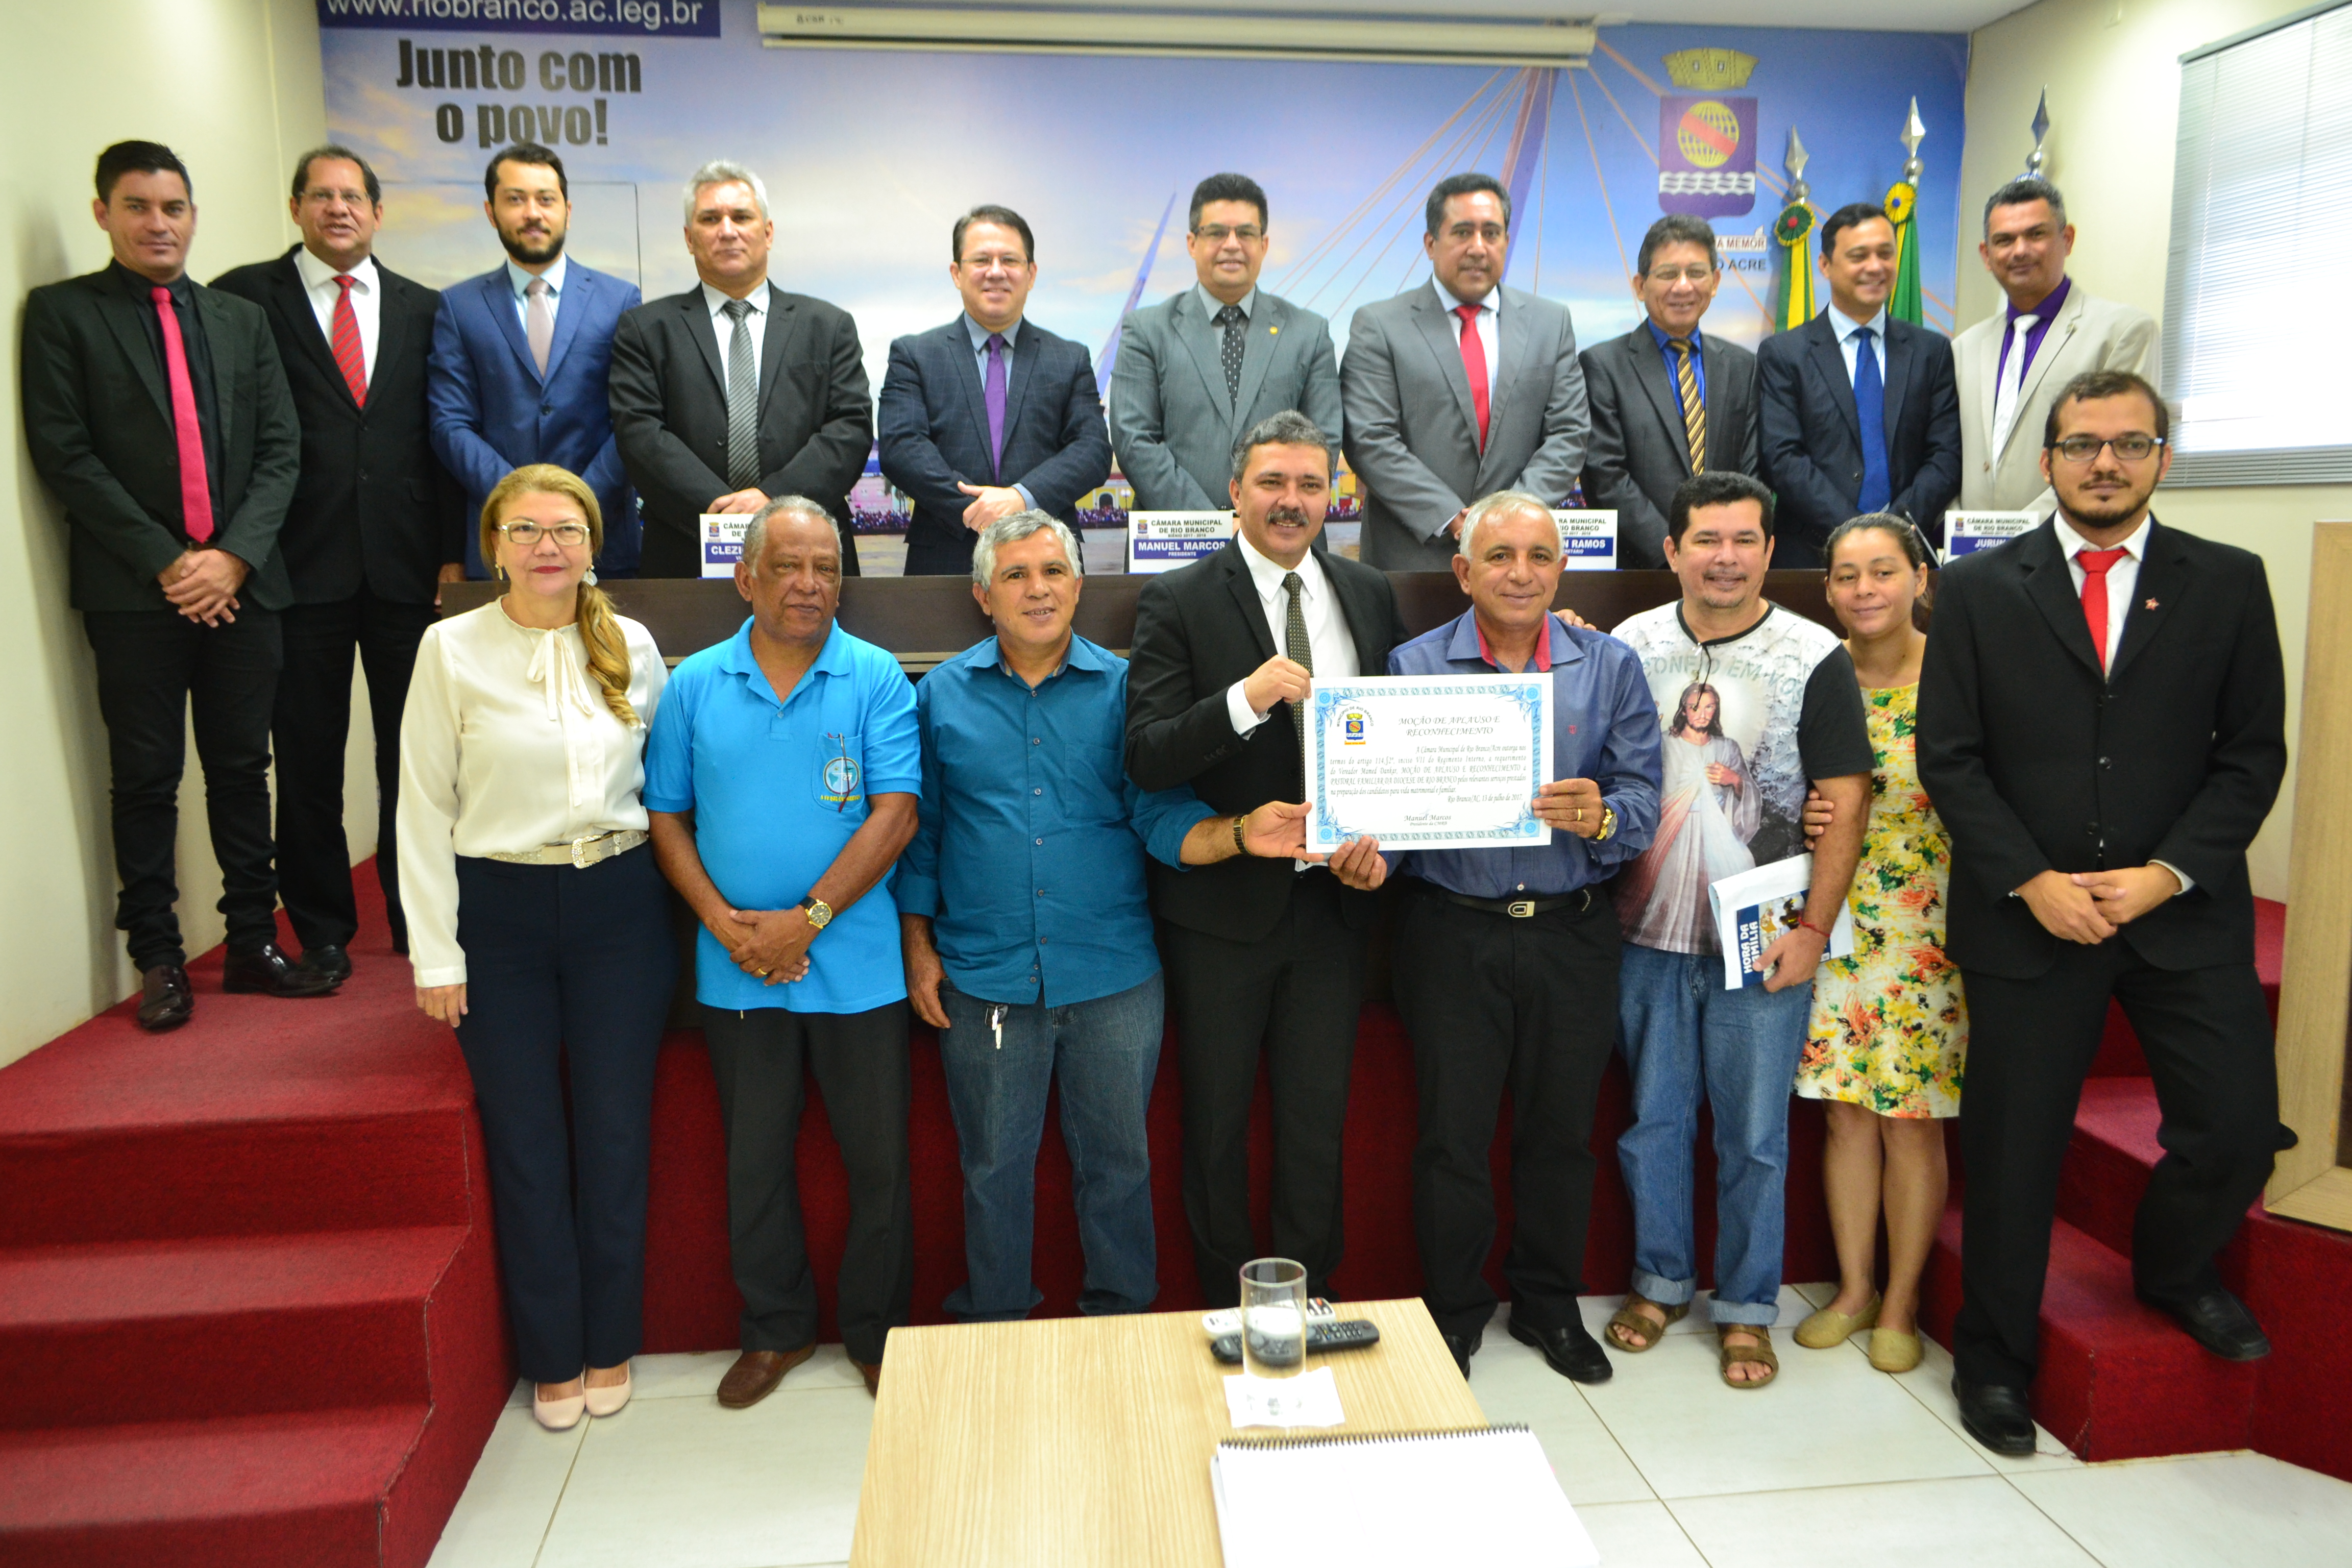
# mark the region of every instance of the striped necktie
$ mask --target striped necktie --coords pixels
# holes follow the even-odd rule
[[[1677,389],[1685,420],[1691,472],[1696,474],[1706,468],[1706,412],[1693,362],[1692,344],[1688,338],[1676,337],[1666,340],[1675,357]]]
[[[758,434],[757,368],[748,322],[752,307],[747,300],[729,300],[720,307],[733,321],[728,360],[728,440],[729,483],[740,489],[751,488],[761,476]]]

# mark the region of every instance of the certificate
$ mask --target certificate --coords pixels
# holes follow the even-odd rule
[[[1547,845],[1552,830],[1533,815],[1530,802],[1552,773],[1552,684],[1549,675],[1449,676],[1315,681],[1309,696],[1306,774],[1313,807],[1307,829],[1309,854],[1329,854],[1347,838],[1370,836],[1394,848],[1458,848]]]

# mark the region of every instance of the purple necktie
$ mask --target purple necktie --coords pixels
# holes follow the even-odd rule
[[[1001,464],[1007,390],[1003,337],[992,332],[987,340],[988,361],[984,388],[984,395],[991,443],[992,473],[1001,472]]]

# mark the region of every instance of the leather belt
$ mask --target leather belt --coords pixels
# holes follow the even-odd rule
[[[646,843],[649,836],[646,830],[628,829],[605,832],[520,852],[490,852],[486,858],[507,863],[546,865],[568,865],[583,869],[614,858]]]
[[[1573,907],[1580,912],[1590,911],[1593,902],[1593,889],[1590,887],[1559,896],[1506,900],[1477,898],[1461,894],[1430,884],[1430,891],[1454,904],[1481,911],[1504,915],[1517,919],[1525,919],[1562,908]]]

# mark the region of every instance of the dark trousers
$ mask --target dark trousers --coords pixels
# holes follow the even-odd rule
[[[1342,1255],[1341,1155],[1349,1078],[1364,986],[1368,932],[1345,923],[1336,879],[1315,869],[1297,878],[1281,921],[1260,942],[1238,942],[1171,925],[1162,927],[1163,961],[1179,1031],[1185,1155],[1182,1187],[1202,1293],[1213,1309],[1238,1304],[1240,1265],[1258,1256],[1249,1206],[1248,1125],[1262,1053],[1270,1077],[1273,1124],[1272,1253],[1304,1264],[1311,1294],[1323,1295]]]
[[[1483,1274],[1496,1230],[1489,1155],[1505,1089],[1512,1100],[1511,1181],[1516,1220],[1506,1268],[1516,1322],[1546,1331],[1575,1323],[1596,1163],[1590,1145],[1600,1083],[1614,1047],[1618,1008],[1619,928],[1609,901],[1602,896],[1522,919],[1464,908],[1424,890],[1406,904],[1392,948],[1397,1004],[1414,1044],[1420,1131],[1413,1159],[1414,1210],[1426,1304],[1442,1332],[1475,1336],[1492,1316],[1497,1298]]]
[[[740,1349],[786,1352],[814,1342],[819,1330],[816,1289],[806,1250],[795,1163],[805,1070],[814,1075],[848,1178],[849,1224],[838,1283],[838,1321],[848,1354],[867,1365],[881,1363],[887,1331],[908,1320],[913,1267],[908,1127],[911,1102],[908,1005],[902,1001],[858,1014],[794,1013],[779,1007],[740,1011],[705,1007],[706,1031],[726,1132],[730,1249],[735,1281],[743,1299]]]
[[[85,632],[95,655],[99,703],[108,731],[111,782],[111,825],[120,881],[117,927],[127,933],[130,957],[140,969],[186,961],[175,910],[177,807],[190,716],[205,779],[207,820],[224,889],[219,903],[231,952],[249,952],[276,939],[277,879],[273,871],[269,784],[269,720],[282,657],[278,616],[249,606],[237,611],[236,620],[209,627],[171,611],[85,612]]]
[[[467,960],[468,1011],[457,1028],[483,1123],[507,1303],[523,1376],[534,1382],[567,1382],[587,1366],[615,1366],[640,1350],[651,1098],[657,1051],[676,973],[666,884],[647,847],[584,868],[458,858],[458,942]]]
[[[2214,1262],[2270,1174],[2281,1142],[2273,1032],[2258,978],[2249,963],[2168,972],[2144,963],[2120,937],[2092,947],[2063,943],[2051,971],[2029,981],[1969,972],[1969,1070],[1959,1130],[1966,1166],[1961,1307],[1955,1328],[1955,1368],[1971,1382],[2024,1389],[2035,1373],[2038,1325],[2060,1175],[2084,1079],[2096,1053],[2110,996],[2120,1003],[2144,1050],[2161,1109],[2163,1148],[2135,1221],[2133,1270],[2137,1292],[2158,1303],[2180,1303],[2220,1283]]]
[[[345,759],[355,653],[364,666],[371,714],[377,792],[377,871],[396,946],[405,946],[405,924],[397,889],[395,818],[398,786],[400,720],[421,637],[436,617],[434,606],[384,601],[363,590],[341,602],[291,606],[281,613],[285,658],[278,686],[272,730],[278,771],[277,836],[279,889],[297,938],[305,950],[322,945],[348,946],[357,932],[357,915],[344,824]]]

